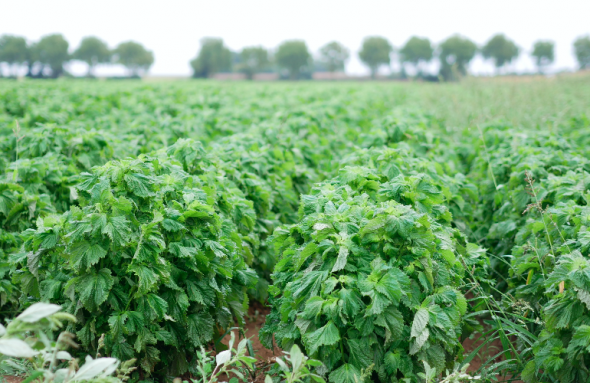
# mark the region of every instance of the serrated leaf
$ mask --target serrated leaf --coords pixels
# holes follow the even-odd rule
[[[317,244],[314,242],[309,242],[305,247],[300,253],[298,258],[297,261],[297,266],[295,270],[299,270],[308,258],[317,251]]]
[[[150,189],[150,182],[149,178],[142,174],[136,173],[129,173],[124,176],[125,182],[131,191],[137,196],[146,198],[155,195]]]
[[[129,222],[126,218],[122,216],[116,217],[109,217],[107,223],[102,230],[102,234],[106,234],[115,246],[122,246],[128,242],[129,240],[131,229],[130,231]]]
[[[78,278],[76,281],[75,286],[76,291],[80,294],[80,301],[91,311],[96,310],[101,304],[105,302],[114,283],[114,280],[109,269],[102,269],[97,273],[90,273]]]
[[[577,295],[578,299],[586,305],[589,310],[590,310],[590,293],[584,290],[580,289],[576,289],[577,291]]]
[[[74,267],[82,269],[87,269],[99,262],[107,253],[107,251],[97,244],[92,244],[88,242],[84,241],[85,242],[80,242],[73,246],[71,251],[73,263]]]
[[[338,329],[331,320],[326,325],[309,334],[305,334],[306,344],[310,351],[310,354],[314,354],[320,346],[327,345],[333,345],[340,341],[340,335]]]
[[[340,301],[339,303],[342,307],[343,311],[348,317],[352,318],[357,315],[364,305],[364,304],[360,295],[356,290],[343,288],[339,291]]]
[[[356,383],[360,382],[361,373],[359,369],[353,365],[347,363],[330,373],[329,377],[329,381],[333,383]]]
[[[421,333],[417,334],[417,335],[414,341],[411,346],[409,351],[410,355],[414,355],[415,354],[419,351],[429,338],[430,334],[429,330],[426,327]]]
[[[138,289],[137,294],[142,295],[147,293],[153,289],[156,284],[159,280],[158,275],[149,267],[144,265],[134,264],[129,267],[129,271],[134,273],[138,278]]]
[[[412,324],[411,333],[411,337],[416,337],[420,336],[426,328],[429,321],[429,313],[428,309],[424,308],[420,308],[416,313]]]
[[[344,246],[340,246],[340,247],[337,259],[331,271],[333,273],[343,269],[346,265],[349,252],[348,248]]]

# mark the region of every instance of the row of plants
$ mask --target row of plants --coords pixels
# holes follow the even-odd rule
[[[250,299],[269,302],[272,310],[259,337],[268,347],[297,348],[322,363],[311,368],[320,378],[335,382],[432,380],[449,370],[459,377],[481,348],[498,340],[502,349],[481,366],[479,379],[521,375],[526,382],[588,380],[590,281],[586,275],[589,244],[587,206],[589,177],[584,117],[574,120],[560,132],[527,131],[499,123],[457,132],[423,112],[394,108],[369,93],[302,92],[289,95],[271,93],[239,104],[218,89],[196,96],[178,90],[141,86],[134,92],[111,88],[97,94],[80,89],[42,88],[36,94],[27,86],[15,87],[2,95],[0,183],[0,303],[7,318],[38,301],[57,303],[76,319],[65,328],[76,334],[86,352],[94,353],[101,346],[107,355],[124,360],[135,358],[142,376],[176,376],[188,372],[197,377],[205,356],[201,347],[222,347],[219,341],[234,324],[241,328]],[[483,343],[470,354],[463,351],[462,340],[479,335]]]
[[[3,294],[6,312],[13,313],[37,300],[56,302],[78,319],[66,329],[75,333],[86,350],[95,350],[102,334],[106,353],[120,359],[137,358],[139,366],[146,374],[174,376],[189,371],[194,374],[198,347],[217,342],[234,323],[242,325],[242,315],[248,304],[247,292],[255,299],[266,300],[268,280],[276,262],[276,253],[267,240],[276,227],[296,222],[300,194],[332,172],[336,165],[332,158],[354,146],[330,125],[321,123],[309,110],[296,110],[278,126],[255,126],[240,133],[218,138],[208,143],[181,138],[167,148],[150,152],[144,143],[165,134],[152,129],[131,127],[126,133],[114,133],[98,123],[84,127],[85,122],[74,109],[56,104],[49,123],[31,127],[25,113],[3,141],[5,189],[2,227],[8,239],[2,242],[6,269],[3,278]],[[63,127],[53,124],[63,120]]]
[[[588,323],[587,291],[589,286],[585,271],[588,267],[588,192],[590,185],[590,164],[584,152],[585,148],[565,135],[543,132],[518,132],[503,126],[489,126],[483,133],[486,156],[478,156],[471,164],[470,178],[478,183],[481,197],[472,227],[476,238],[493,254],[492,261],[499,277],[497,287],[503,294],[495,294],[505,308],[504,318],[517,326],[515,347],[509,351],[515,364],[513,368],[527,382],[555,381],[564,382],[586,381],[590,376],[586,366],[590,360],[587,346],[590,339],[584,332]]]

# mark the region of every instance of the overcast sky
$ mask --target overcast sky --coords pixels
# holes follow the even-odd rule
[[[190,75],[189,61],[197,54],[200,39],[205,36],[222,37],[230,49],[238,50],[245,46],[258,45],[273,49],[286,39],[304,39],[313,53],[330,40],[338,40],[351,50],[351,58],[347,66],[349,72],[357,74],[367,73],[357,56],[363,37],[380,34],[390,40],[395,47],[400,47],[411,35],[426,36],[436,43],[455,33],[460,33],[481,44],[498,32],[504,32],[521,47],[523,52],[515,66],[519,70],[531,70],[535,67],[529,57],[532,45],[537,39],[550,39],[556,42],[556,61],[552,69],[572,69],[576,66],[571,44],[577,36],[590,34],[590,0],[479,0],[389,0],[340,1],[324,0],[232,0],[194,1],[172,0],[163,1],[135,0],[2,0],[0,8],[0,34],[8,33],[22,35],[33,41],[46,34],[59,32],[64,34],[73,50],[84,36],[95,35],[103,39],[112,47],[123,41],[134,40],[142,43],[155,54],[155,62],[150,72],[153,75]],[[472,71],[478,73],[491,72],[492,66],[477,59],[472,64]],[[83,68],[80,63],[72,68],[77,71]]]

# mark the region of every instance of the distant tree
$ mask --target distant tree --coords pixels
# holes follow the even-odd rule
[[[216,73],[227,71],[231,70],[232,56],[231,51],[226,47],[225,47],[222,39],[218,38],[210,38],[209,37],[201,39],[201,48],[197,57],[190,62],[190,64],[193,70],[193,77],[210,77]]]
[[[579,38],[575,40],[574,45],[574,51],[581,70],[582,69],[590,69],[590,36],[579,37]]]
[[[376,36],[372,37],[368,37],[364,39],[361,50],[359,53],[359,57],[363,63],[365,63],[370,69],[372,78],[375,78],[378,70],[381,65],[390,65],[390,55],[393,50],[393,48],[389,41],[382,37]]]
[[[56,78],[60,76],[64,71],[63,65],[71,58],[68,52],[69,44],[61,34],[51,34],[43,37],[36,45],[36,53],[38,56],[38,60],[42,65],[41,73],[43,76],[44,68],[48,67],[51,71],[51,77]]]
[[[320,61],[326,68],[329,72],[344,71],[345,67],[345,64],[349,57],[349,50],[343,45],[338,42],[333,41],[323,46],[320,50]]]
[[[264,48],[260,46],[255,46],[253,47],[247,47],[242,49],[239,56],[240,61],[238,65],[238,69],[245,74],[248,79],[252,79],[255,74],[261,72],[267,68],[270,63],[268,51]]]
[[[497,71],[502,67],[511,62],[519,56],[519,49],[515,43],[503,34],[497,34],[490,39],[484,46],[482,49],[482,54],[484,58],[493,60]]]
[[[446,80],[456,80],[460,76],[465,76],[467,73],[467,68],[477,51],[477,45],[467,38],[457,35],[453,35],[440,44],[439,49],[439,57],[441,65],[440,72],[441,76]]]
[[[419,74],[423,74],[423,69],[420,64],[426,64],[432,60],[434,50],[429,39],[412,36],[400,50],[401,60],[402,63],[409,63],[414,66],[414,67]]]
[[[33,43],[27,48],[26,63],[28,68],[26,76],[29,77],[42,77],[43,73],[42,73],[44,66],[42,65],[35,74],[34,70],[37,64],[39,64],[39,58],[38,43]]]
[[[306,43],[304,41],[294,40],[286,41],[279,46],[275,56],[276,61],[279,67],[287,69],[289,72],[289,77],[293,80],[298,79],[303,68],[309,65],[311,56],[308,50]]]
[[[18,68],[27,61],[28,48],[25,38],[11,35],[3,35],[0,39],[0,63],[5,62],[12,68],[12,75],[16,77],[18,73]]]
[[[139,75],[148,71],[154,61],[154,56],[152,52],[147,50],[142,44],[132,41],[120,43],[114,51],[115,59],[116,62],[123,65],[130,71],[130,75],[137,78]]]
[[[97,64],[106,63],[110,62],[112,54],[105,42],[96,37],[89,36],[84,38],[78,48],[73,54],[73,58],[87,63],[88,67],[87,77],[92,77],[94,74],[94,69]]]
[[[539,73],[542,73],[544,68],[553,63],[554,59],[554,42],[550,41],[537,41],[534,45],[532,55],[535,59],[538,69]]]

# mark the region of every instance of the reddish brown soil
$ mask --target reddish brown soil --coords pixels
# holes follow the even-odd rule
[[[258,337],[259,330],[262,328],[265,322],[266,315],[270,313],[270,308],[263,305],[258,302],[252,302],[248,311],[245,317],[246,324],[245,327],[245,331],[246,337],[251,339],[256,357],[262,361],[266,361],[276,356],[282,355],[281,350],[277,347],[273,350],[269,350],[262,345]],[[228,345],[231,337],[229,333],[222,341],[223,344]],[[240,339],[236,339],[234,347],[235,348]],[[235,336],[240,336],[236,332]]]
[[[5,383],[20,383],[25,379],[24,377],[16,376],[5,375],[0,377],[0,382]]]
[[[468,372],[474,373],[479,370],[483,363],[491,358],[501,352],[503,348],[500,340],[497,339],[481,348],[477,354],[470,363],[468,370]],[[473,339],[467,339],[462,343],[466,355],[470,353],[483,343],[483,341],[478,339],[477,336]],[[523,383],[519,380],[515,380],[510,376],[497,376],[498,382]],[[497,356],[493,362],[499,362],[503,360],[503,356]]]
[[[269,350],[262,345],[258,337],[258,333],[263,326],[265,322],[266,315],[270,313],[270,308],[263,305],[258,302],[252,302],[248,311],[245,317],[246,322],[245,329],[246,337],[251,339],[255,356],[258,361],[256,364],[257,368],[257,371],[255,379],[253,383],[260,383],[264,382],[265,375],[264,373],[275,361],[275,357],[282,355],[282,351],[277,347],[275,346],[274,350]],[[231,337],[229,333],[222,341],[223,344],[228,345]],[[236,339],[235,348],[240,340]],[[220,381],[225,381],[224,377],[221,377]]]

